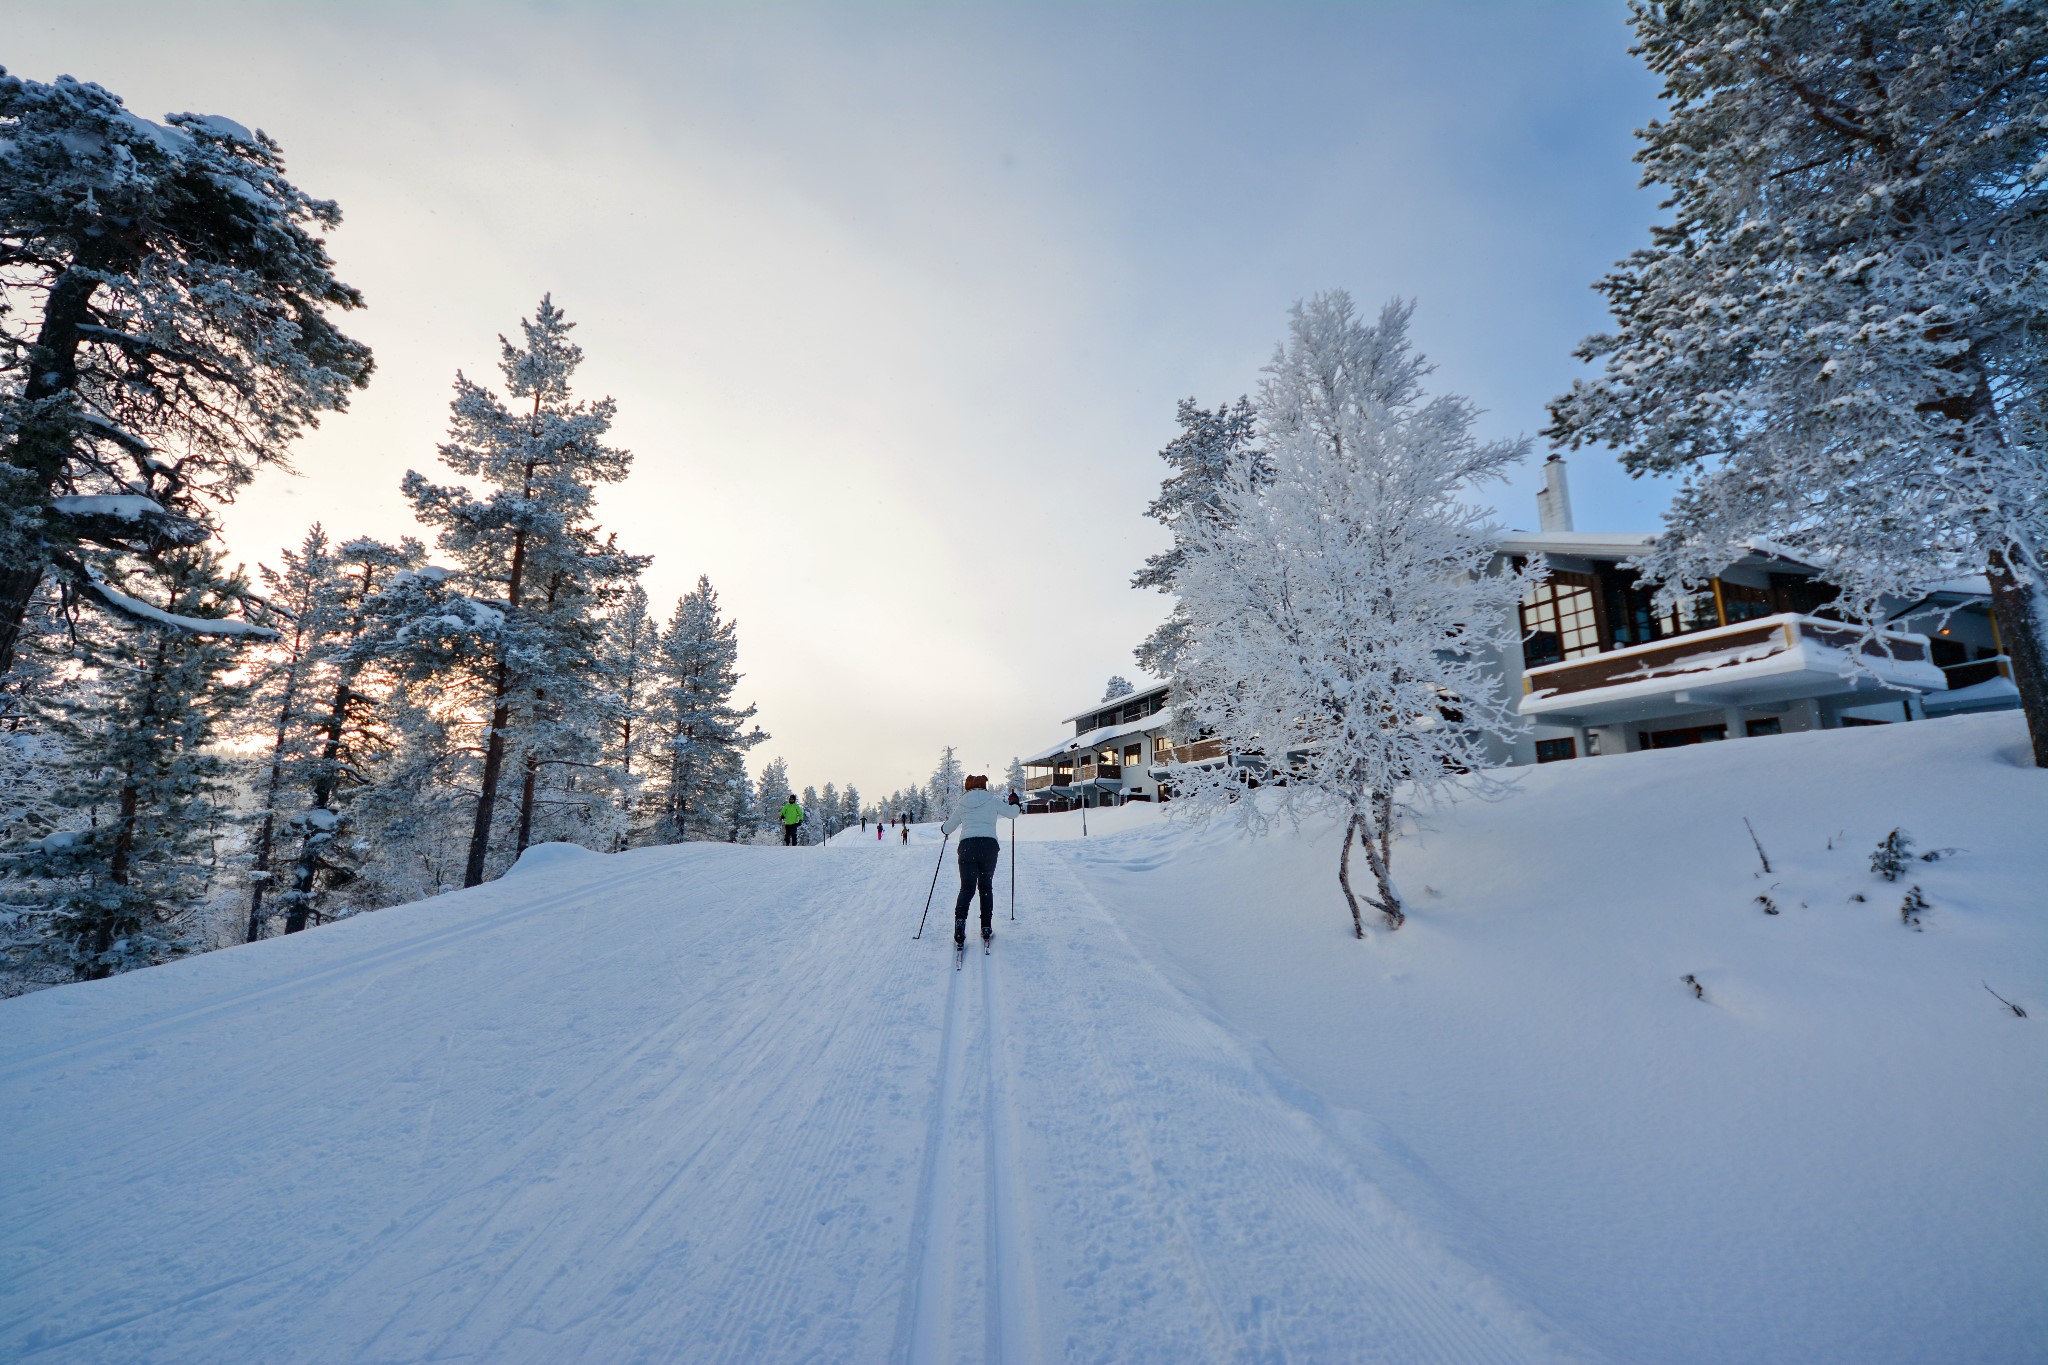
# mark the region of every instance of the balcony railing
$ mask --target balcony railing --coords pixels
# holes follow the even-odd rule
[[[2003,658],[1993,658],[1949,666],[1943,669],[1950,689],[1957,690],[2006,676],[2005,665]]]
[[[1923,638],[1894,632],[1880,632],[1874,640],[1855,627],[1801,615],[1785,614],[1746,624],[1692,633],[1661,641],[1534,668],[1525,672],[1525,691],[1557,696],[1650,681],[1668,682],[1676,686],[1705,681],[1714,670],[1762,659],[1793,649],[1803,640],[1840,650],[1854,649],[1871,658],[1923,664],[1929,655]]]
[[[1043,790],[1058,785],[1062,786],[1070,785],[1070,775],[1043,774],[1027,776],[1025,786],[1026,792]]]

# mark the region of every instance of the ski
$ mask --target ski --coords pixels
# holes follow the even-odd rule
[[[982,939],[984,950],[984,955],[989,956],[991,940],[988,936]]]
[[[956,971],[960,970],[964,959],[964,942],[960,942],[956,944]]]

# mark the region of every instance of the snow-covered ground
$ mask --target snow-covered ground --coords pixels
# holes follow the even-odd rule
[[[1328,828],[1251,844],[1140,808],[1023,821],[1014,925],[1005,899],[994,954],[951,971],[945,881],[924,940],[912,942],[938,840],[845,835],[825,850],[688,846],[601,857],[548,850],[496,885],[0,1007],[0,1359],[134,1361],[1598,1360],[1625,1361],[2035,1361],[2048,1330],[2048,775],[2023,767],[2018,719],[1998,715],[1745,741],[1533,769],[1510,800],[1443,811],[1397,855],[1415,915],[1400,933],[1348,939]],[[1867,859],[1893,826],[1954,854],[1882,883]],[[1931,902],[1916,932],[1898,914],[1909,883]],[[1744,815],[1772,861],[1761,873]]]

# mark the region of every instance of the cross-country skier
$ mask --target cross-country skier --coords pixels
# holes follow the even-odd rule
[[[797,802],[797,796],[792,792],[781,812],[785,846],[795,846],[797,842],[797,830],[805,818],[805,813]]]
[[[955,948],[964,946],[966,920],[970,904],[978,888],[981,908],[981,935],[985,943],[992,937],[993,905],[993,878],[999,859],[1001,845],[996,833],[997,819],[1016,819],[1022,810],[1013,791],[1006,802],[989,791],[987,775],[969,775],[964,782],[965,795],[956,813],[941,824],[942,835],[961,830],[963,835],[958,851],[960,887],[955,907]]]

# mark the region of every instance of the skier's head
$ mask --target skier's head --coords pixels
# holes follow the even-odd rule
[[[988,786],[988,777],[984,775],[970,775],[965,778],[964,789],[969,791],[976,790],[986,790]]]
[[[798,799],[795,793],[791,793],[788,797],[788,804],[796,804]]]

